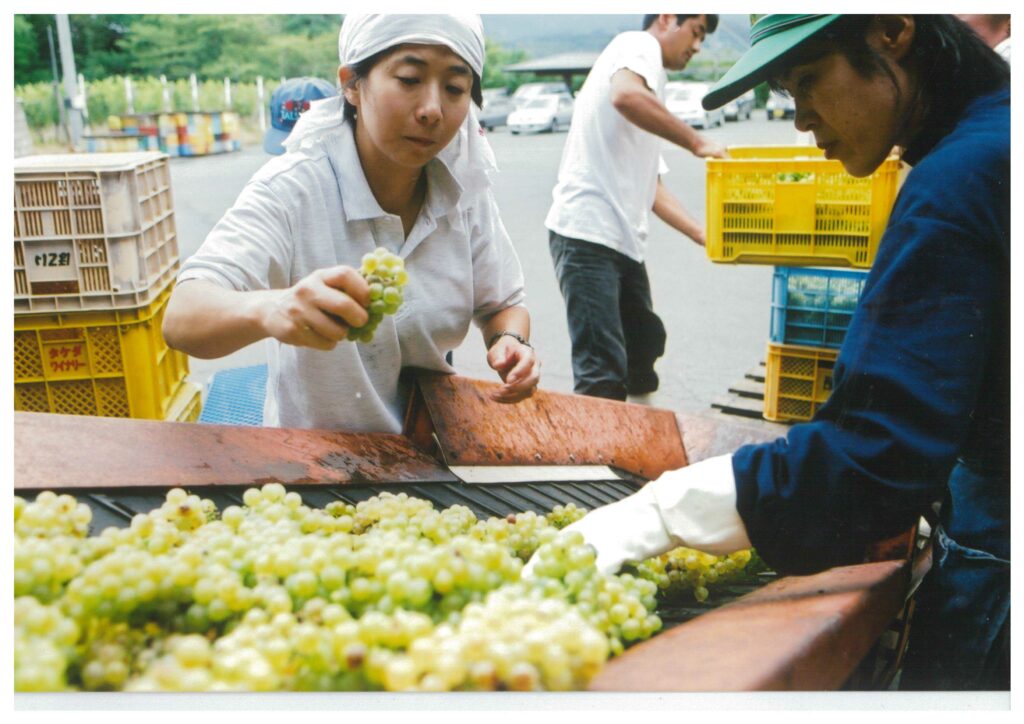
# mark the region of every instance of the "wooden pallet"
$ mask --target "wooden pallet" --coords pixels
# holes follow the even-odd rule
[[[711,407],[720,411],[724,414],[734,415],[766,422],[763,418],[765,377],[765,362],[761,361],[758,365],[746,373],[743,378],[730,386],[726,394],[719,397],[712,401]]]

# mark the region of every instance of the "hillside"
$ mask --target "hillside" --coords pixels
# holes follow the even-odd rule
[[[571,51],[599,51],[620,31],[640,29],[642,16],[638,14],[605,15],[572,14],[548,15],[482,15],[486,34],[506,48],[524,50],[531,59]],[[719,55],[733,58],[748,47],[749,20],[747,15],[722,15],[716,32],[708,36],[703,52],[706,56]],[[543,24],[537,24],[538,17],[543,17]]]

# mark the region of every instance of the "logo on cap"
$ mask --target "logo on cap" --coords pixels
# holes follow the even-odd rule
[[[310,101],[301,99],[289,100],[284,102],[281,107],[279,120],[283,123],[296,122],[301,114],[310,108]]]

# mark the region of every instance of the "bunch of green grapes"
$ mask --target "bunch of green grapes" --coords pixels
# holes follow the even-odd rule
[[[367,672],[369,679],[392,691],[507,690],[523,691],[546,690],[568,690],[582,687],[601,668],[609,653],[609,642],[565,600],[547,597],[540,589],[524,583],[514,583],[493,591],[482,601],[467,605],[456,623],[441,624],[427,636],[414,639],[404,651],[377,651]]]
[[[16,597],[31,595],[44,604],[52,602],[62,596],[67,583],[77,576],[84,566],[81,551],[82,540],[71,536],[58,536],[47,538],[40,538],[15,536],[14,545],[14,593]]]
[[[607,637],[613,654],[620,654],[627,644],[648,638],[661,628],[662,622],[655,613],[657,586],[652,581],[628,573],[608,577],[600,573],[595,566],[596,555],[592,546],[586,544],[579,531],[567,531],[559,534],[552,542],[543,544],[538,550],[534,571],[537,586],[550,596],[561,596],[574,605],[588,622]]]
[[[211,546],[211,554],[195,545],[187,546],[185,542],[196,541],[195,534],[215,518],[216,508],[212,501],[203,500],[180,489],[172,489],[167,493],[164,505],[147,513],[135,515],[127,529],[107,528],[85,549],[87,562],[77,576],[69,582],[60,601],[62,609],[81,625],[96,618],[118,621],[156,619],[164,621],[182,613],[190,602],[193,587],[204,570],[203,565],[217,550]]]
[[[32,503],[19,496],[15,496],[14,584],[15,596],[31,595],[44,604],[51,602],[62,596],[66,584],[78,574],[91,555],[92,545],[87,537],[92,514],[88,506],[79,502],[71,495],[57,495],[51,491],[42,491]]]
[[[813,183],[815,176],[813,172],[793,172],[789,173],[785,172],[779,172],[776,176],[777,181],[782,182],[805,183]]]
[[[82,538],[88,535],[92,514],[89,507],[67,494],[58,495],[50,491],[41,491],[33,502],[29,503],[19,496],[15,496],[15,535],[19,538],[51,538],[63,536]]]
[[[348,333],[348,339],[358,342],[370,342],[378,325],[385,315],[395,315],[403,300],[402,290],[408,278],[403,259],[382,247],[378,247],[374,252],[365,254],[362,258],[360,272],[369,285],[370,303],[368,309],[369,319],[362,327],[351,328]]]
[[[758,566],[750,566],[760,560],[752,549],[737,551],[724,556],[718,556],[687,547],[680,547],[636,565],[637,575],[654,583],[667,596],[672,596],[681,591],[691,591],[694,598],[700,603],[708,599],[712,587],[754,574]]]
[[[155,657],[167,634],[166,630],[152,621],[136,627],[124,622],[113,622],[103,619],[93,619],[85,627],[76,659],[69,672],[68,679],[87,691],[115,691],[123,688],[130,676],[146,668]]]
[[[552,509],[546,516],[547,522],[557,528],[561,529],[583,518],[586,514],[587,510],[576,506],[575,504],[571,502],[565,505],[555,505]]]
[[[14,683],[16,691],[34,692],[63,690],[66,685],[67,669],[74,657],[74,648],[79,636],[79,630],[75,622],[64,616],[56,606],[41,603],[31,596],[16,597],[14,603]]]
[[[504,518],[493,517],[476,522],[469,534],[477,540],[497,543],[503,546],[510,552],[524,562],[528,560],[541,544],[552,541],[557,533],[557,529],[549,523],[545,516],[529,511],[520,513],[510,514]]]

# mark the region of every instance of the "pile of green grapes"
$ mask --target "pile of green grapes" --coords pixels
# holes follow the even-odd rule
[[[402,289],[409,278],[402,258],[393,254],[383,247],[379,247],[374,252],[365,254],[362,258],[360,272],[369,285],[370,302],[368,310],[369,319],[362,327],[349,329],[348,339],[357,342],[371,342],[376,329],[385,315],[392,315],[396,313],[403,301]]]
[[[483,520],[461,505],[438,511],[426,500],[384,493],[356,505],[336,501],[321,509],[306,507],[299,494],[275,483],[245,491],[243,504],[218,511],[213,502],[174,488],[161,507],[135,517],[127,528],[109,528],[89,537],[91,510],[71,496],[43,492],[32,502],[15,497],[15,690],[20,691],[335,691],[571,690],[583,688],[611,656],[659,631],[658,592],[689,588],[700,600],[713,584],[743,570],[750,553],[719,558],[681,549],[639,564],[634,573],[606,576],[596,571],[594,553],[578,533],[559,530],[586,513],[573,505],[558,506],[547,516],[530,512]],[[521,579],[523,563],[541,548],[545,564],[531,579]]]

